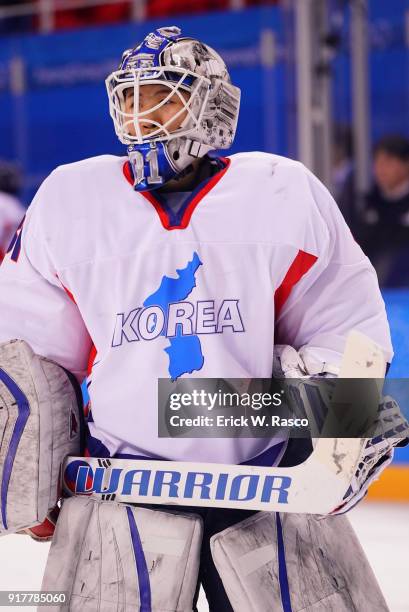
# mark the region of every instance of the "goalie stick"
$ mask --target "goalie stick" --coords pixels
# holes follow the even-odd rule
[[[293,467],[268,467],[171,461],[85,458],[81,457],[67,457],[62,468],[62,490],[66,496],[79,495],[92,495],[102,499],[128,503],[168,504],[316,514],[328,514],[341,503],[355,473],[368,438],[320,438],[306,461]],[[356,398],[347,397],[347,385],[343,385],[342,379],[357,378],[369,378],[366,384],[373,385],[373,393],[380,395],[380,385],[385,373],[385,360],[381,348],[366,336],[354,330],[348,336],[334,395],[335,402],[347,409],[356,402]]]

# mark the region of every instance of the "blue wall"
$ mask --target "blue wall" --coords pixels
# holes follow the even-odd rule
[[[368,7],[369,28],[368,35],[370,48],[369,65],[369,73],[372,141],[375,141],[386,133],[394,132],[405,133],[409,138],[409,35],[405,30],[405,16],[409,10],[409,0],[393,0],[389,2],[382,0],[369,0]],[[333,91],[334,117],[337,121],[347,123],[351,121],[351,90],[348,82],[351,66],[348,39],[349,24],[347,19],[343,27],[342,44],[333,64],[335,78]]]
[[[63,32],[42,36],[3,37],[0,41],[0,156],[20,160],[27,178],[25,198],[27,204],[41,180],[57,165],[106,152],[122,153],[123,148],[116,139],[108,114],[108,106],[103,80],[117,66],[123,49],[132,46],[156,26],[163,25],[162,20],[149,22]],[[237,138],[231,151],[256,150],[272,151],[282,154],[294,154],[295,130],[295,105],[293,87],[293,73],[286,43],[288,36],[288,22],[282,10],[276,7],[261,7],[238,12],[218,12],[176,20],[184,31],[205,40],[224,56],[230,68],[233,81],[241,87],[243,97]],[[405,35],[405,11],[409,11],[409,0],[371,0],[370,7],[372,136],[374,140],[386,132],[395,131],[409,132],[409,50]],[[336,121],[350,121],[351,94],[348,77],[350,67],[348,41],[349,16],[346,12],[341,46],[333,64],[334,74],[334,117]],[[273,32],[276,43],[276,61],[273,68],[262,64],[261,41],[265,31]],[[21,62],[26,89],[21,96],[10,92],[10,65]]]

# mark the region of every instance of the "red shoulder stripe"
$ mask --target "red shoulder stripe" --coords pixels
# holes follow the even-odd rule
[[[293,288],[311,268],[317,260],[317,256],[311,254],[301,250],[299,250],[288,270],[281,284],[277,289],[275,293],[275,319],[277,320],[281,311]]]

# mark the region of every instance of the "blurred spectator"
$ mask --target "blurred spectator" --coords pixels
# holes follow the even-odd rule
[[[244,2],[245,6],[260,5],[278,4],[283,1],[281,0],[244,0]]]
[[[80,8],[61,10],[57,10],[53,15],[55,29],[66,29],[105,24],[123,21],[129,21],[131,12],[131,6],[130,2],[122,2],[111,4],[107,4],[92,6],[84,6],[84,8]],[[39,18],[37,14],[36,21],[38,29]],[[86,0],[84,0],[84,5],[86,5]]]
[[[132,0],[110,4],[107,0],[106,4],[81,8],[76,8],[56,11],[54,17],[54,25],[55,29],[75,28],[99,24],[113,23],[123,21],[129,21],[132,13]],[[166,17],[174,15],[192,14],[217,10],[228,10],[232,5],[231,0],[145,0],[146,18]],[[277,4],[279,0],[243,0],[239,3],[242,9],[249,6]],[[39,19],[36,15],[35,22],[38,29]],[[16,0],[25,2],[28,0]],[[87,0],[83,0],[85,6]]]
[[[188,14],[204,12],[216,10],[228,10],[232,5],[231,0],[146,0],[147,12],[148,17],[164,17],[175,14]],[[241,0],[241,2],[236,2],[237,7],[240,3],[241,8],[257,5],[262,5],[277,4],[279,0]]]
[[[351,128],[347,125],[335,125],[333,136],[332,157],[332,186],[333,195],[346,221],[351,228],[354,228],[355,216],[354,168],[353,155],[353,141]]]
[[[220,10],[227,9],[230,4],[230,0],[197,0],[193,2],[190,0],[146,0],[147,14],[150,17],[164,17],[176,14],[188,14],[197,13],[215,10]]]
[[[29,30],[32,29],[33,23],[32,15],[19,15],[12,17],[0,18],[0,35],[11,34]],[[9,9],[7,8],[19,10],[19,5],[27,4],[28,0],[0,0],[0,9]]]
[[[399,135],[386,135],[376,145],[374,149],[374,163],[373,167],[375,183],[366,200],[366,206],[364,212],[364,225],[363,246],[374,265],[377,271],[381,286],[409,286],[409,139]]]
[[[0,262],[1,262],[12,238],[17,228],[25,213],[25,210],[17,197],[20,191],[21,185],[20,173],[14,165],[0,159]]]

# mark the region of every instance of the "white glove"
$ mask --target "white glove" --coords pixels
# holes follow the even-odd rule
[[[381,473],[391,462],[395,446],[406,446],[409,442],[409,423],[401,412],[398,403],[392,398],[386,395],[378,409],[378,417],[375,423],[377,435],[367,441],[363,449],[361,460],[349,487],[344,497],[344,502],[329,514],[343,514],[355,506],[367,493],[370,484],[379,478]]]
[[[332,378],[337,376],[339,372],[339,367],[324,359],[329,356],[327,351],[321,355],[325,358],[321,360],[317,359],[317,354],[312,352],[308,346],[303,347],[298,351],[293,347],[289,345],[274,345],[273,360],[273,376],[276,378],[300,378],[319,377]]]

